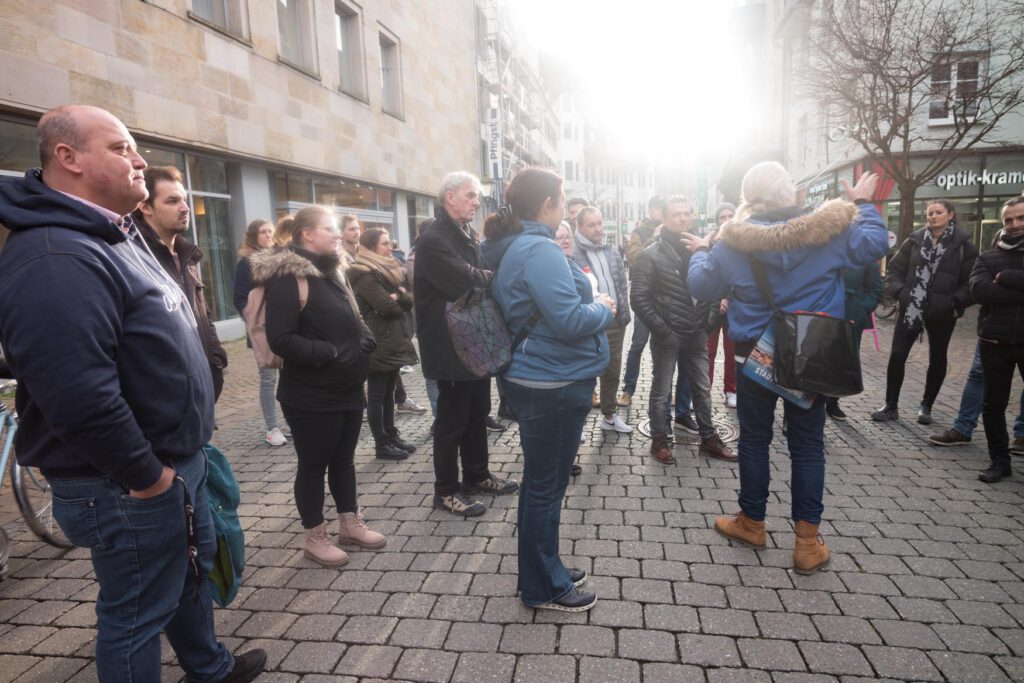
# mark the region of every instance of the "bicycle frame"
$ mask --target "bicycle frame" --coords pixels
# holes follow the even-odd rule
[[[14,413],[0,403],[0,433],[3,437],[2,446],[2,450],[0,450],[0,486],[1,488],[8,470],[8,461],[13,450],[13,444],[18,425]],[[5,388],[0,384],[0,390]]]

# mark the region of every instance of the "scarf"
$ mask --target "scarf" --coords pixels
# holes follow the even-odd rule
[[[921,262],[915,272],[908,305],[903,317],[904,326],[912,330],[918,329],[922,325],[929,294],[928,288],[937,266],[946,252],[952,239],[955,224],[951,221],[937,240],[933,239],[931,231],[926,228],[920,250]]]
[[[605,242],[603,238],[600,243],[595,243],[576,231],[575,240],[578,246],[587,253],[588,259],[591,265],[591,271],[598,283],[598,291],[614,299],[616,295],[615,287]]]
[[[1024,240],[1024,233],[1013,236],[1007,235],[1005,230],[1001,230],[996,237],[996,247],[1003,250],[1010,251],[1015,250],[1021,247]]]
[[[385,257],[367,249],[360,249],[354,262],[366,266],[370,271],[382,277],[383,281],[396,289],[404,284],[405,270],[397,260],[391,256]]]

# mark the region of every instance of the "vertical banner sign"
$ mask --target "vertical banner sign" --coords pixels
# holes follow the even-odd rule
[[[500,124],[499,96],[491,93],[489,112],[489,161],[490,177],[496,184],[504,179],[502,142]]]

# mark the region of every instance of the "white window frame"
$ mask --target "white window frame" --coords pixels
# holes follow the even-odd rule
[[[274,0],[277,9],[278,23],[279,61],[318,78],[317,51],[317,46],[315,26],[315,8],[313,0]],[[282,23],[282,6],[288,14],[293,7],[297,8],[297,13],[295,30],[298,54],[286,54],[285,27]]]
[[[382,111],[400,119],[404,118],[404,111],[400,39],[382,25],[378,25],[378,38],[380,65],[381,99]]]
[[[363,18],[362,9],[356,4],[343,0],[335,0],[334,26],[335,30],[335,46],[338,60],[339,76],[339,90],[363,101],[367,100],[366,89],[365,54],[363,43]]]
[[[956,123],[954,114],[959,98],[950,95],[957,93],[959,88],[959,74],[961,62],[972,62],[977,64],[977,76],[974,80],[976,89],[980,88],[986,76],[987,56],[983,53],[960,53],[949,57],[936,64],[943,63],[948,64],[950,73],[948,81],[940,81],[946,84],[945,92],[946,116],[942,117],[933,117],[932,112],[932,106],[935,101],[935,82],[929,77],[930,95],[928,105],[928,122],[929,126],[950,125]],[[969,122],[976,122],[978,115],[977,109],[966,117]]]
[[[202,23],[228,35],[246,42],[250,40],[248,9],[248,0],[192,0],[190,17]],[[204,14],[200,8],[200,4],[209,6],[212,15]]]

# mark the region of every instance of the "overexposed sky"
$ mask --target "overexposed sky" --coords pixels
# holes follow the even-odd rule
[[[616,138],[629,148],[648,151],[653,161],[670,161],[685,156],[714,153],[737,137],[736,133],[750,124],[756,105],[738,94],[743,77],[734,49],[727,49],[731,29],[729,19],[734,0],[628,0],[614,3],[591,0],[510,0],[514,14],[539,49],[556,57],[579,77],[580,89],[591,110],[597,110]]]

